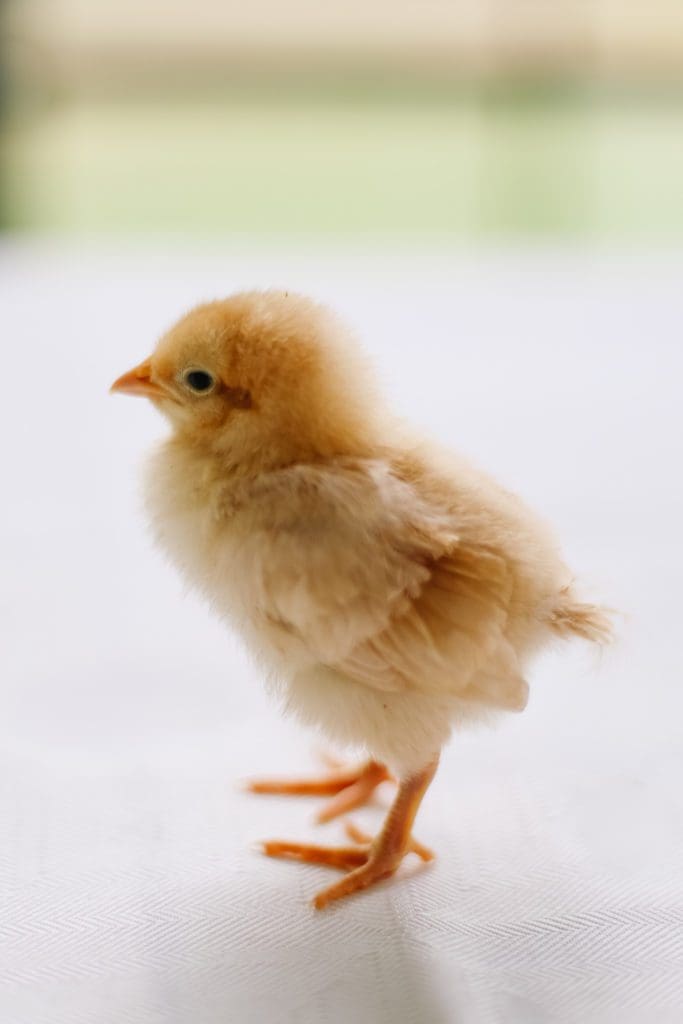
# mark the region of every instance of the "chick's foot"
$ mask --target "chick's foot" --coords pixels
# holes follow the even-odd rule
[[[382,763],[371,760],[356,769],[344,769],[337,767],[329,773],[320,777],[292,780],[257,779],[248,781],[247,787],[251,792],[265,794],[294,795],[333,795],[332,799],[325,804],[316,816],[317,823],[324,823],[361,806],[368,802],[377,787],[383,782],[392,779],[388,770]]]
[[[347,833],[359,846],[328,847],[277,840],[264,842],[262,848],[265,855],[336,867],[349,872],[342,880],[316,894],[314,901],[315,909],[321,909],[330,903],[364,889],[394,874],[406,854],[414,851],[424,862],[433,859],[432,852],[412,838],[411,830],[418,807],[436,769],[436,760],[424,770],[402,782],[380,833],[372,842],[368,842],[368,837],[352,825],[347,825]]]
[[[328,903],[364,888],[393,874],[407,853],[414,853],[424,861],[431,861],[435,854],[412,837],[408,837],[407,844],[401,839],[390,848],[379,841],[373,844],[370,838],[349,822],[346,827],[347,834],[358,845],[348,846],[328,847],[280,840],[264,841],[261,850],[268,856],[324,865],[350,872],[344,880],[320,892],[314,899],[315,909],[321,909]]]

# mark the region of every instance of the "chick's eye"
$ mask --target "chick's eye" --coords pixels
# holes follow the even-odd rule
[[[214,385],[214,379],[211,374],[203,370],[191,370],[185,373],[183,379],[187,386],[193,391],[197,393],[204,393],[212,389]]]

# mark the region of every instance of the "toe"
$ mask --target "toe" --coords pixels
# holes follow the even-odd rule
[[[348,847],[327,847],[280,840],[271,840],[262,842],[261,847],[263,854],[271,857],[295,860],[306,863],[315,863],[350,871],[364,864],[367,859],[367,852],[358,846]]]
[[[393,875],[399,864],[388,862],[374,862],[369,860],[366,864],[352,871],[337,883],[324,889],[315,896],[313,903],[315,909],[322,909],[330,903],[359,892]]]

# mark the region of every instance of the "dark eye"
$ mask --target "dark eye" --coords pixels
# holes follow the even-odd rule
[[[197,369],[188,371],[184,374],[183,380],[186,384],[193,392],[200,393],[204,393],[212,389],[214,385],[214,379],[211,374],[206,371]]]

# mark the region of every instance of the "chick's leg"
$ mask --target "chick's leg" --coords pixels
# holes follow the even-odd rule
[[[382,830],[370,846],[365,864],[351,871],[339,882],[321,891],[314,899],[315,909],[321,909],[331,902],[346,897],[394,874],[406,854],[412,849],[425,859],[430,859],[430,853],[418,844],[414,844],[411,837],[412,827],[421,802],[434,776],[438,763],[438,757],[423,770],[401,781],[397,795],[389,811]]]
[[[338,768],[323,777],[293,780],[258,779],[249,781],[246,786],[251,792],[270,794],[299,795],[332,795],[333,799],[327,802],[315,817],[318,822],[323,823],[363,805],[369,800],[377,786],[391,777],[386,767],[377,761],[371,760],[359,768],[343,770]]]
[[[314,899],[314,906],[320,910],[329,903],[361,890],[394,874],[406,854],[413,851],[424,860],[433,859],[431,852],[411,838],[413,823],[423,797],[434,776],[438,763],[438,757],[423,770],[401,781],[398,792],[380,833],[366,849],[357,847],[325,847],[278,841],[263,843],[263,850],[267,855],[323,864],[348,870],[348,874],[339,882],[321,891]],[[349,833],[355,840],[364,840],[363,835],[351,826]]]

